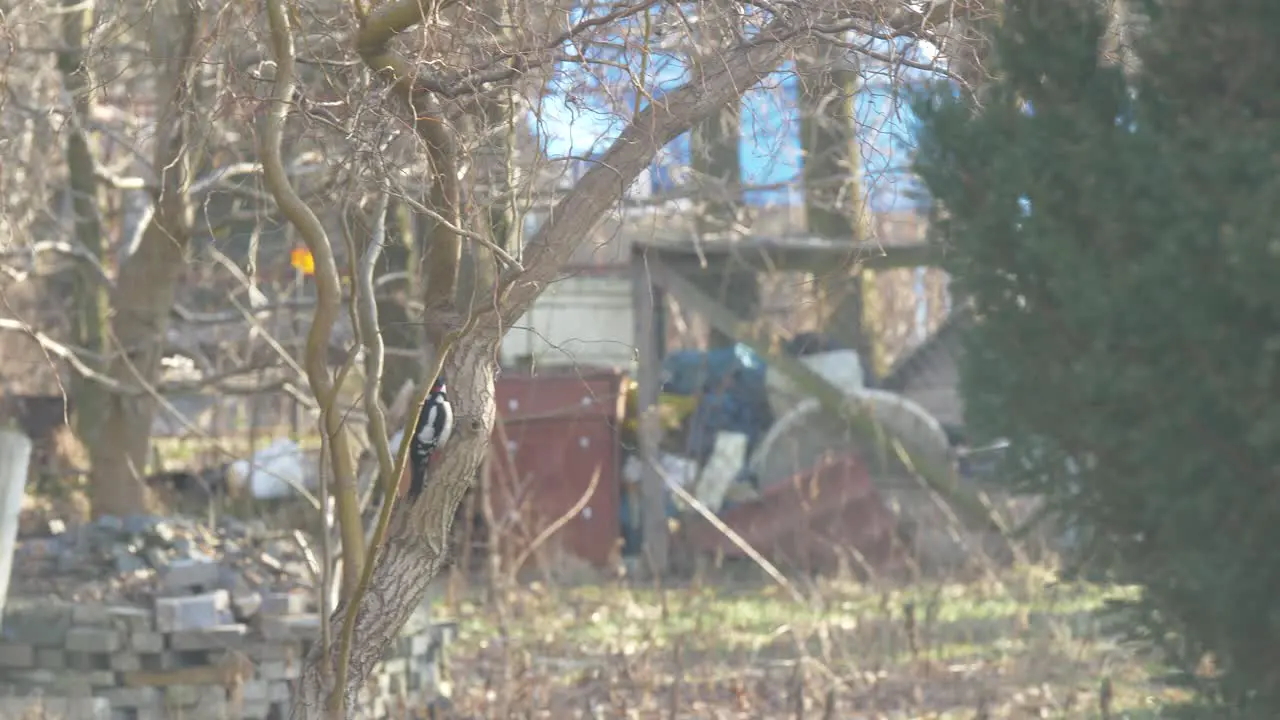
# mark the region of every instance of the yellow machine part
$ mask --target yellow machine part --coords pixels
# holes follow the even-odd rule
[[[697,409],[699,401],[699,397],[662,393],[659,397],[658,405],[661,424],[664,431],[678,429],[687,417]],[[626,387],[626,413],[623,428],[634,433],[637,429],[638,413],[638,382],[628,379]]]

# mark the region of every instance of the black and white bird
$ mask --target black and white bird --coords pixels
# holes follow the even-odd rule
[[[411,440],[410,453],[410,482],[406,499],[411,502],[416,499],[425,487],[428,465],[433,453],[447,442],[453,430],[454,416],[452,407],[448,398],[445,378],[443,372],[435,381],[425,402],[420,410]]]

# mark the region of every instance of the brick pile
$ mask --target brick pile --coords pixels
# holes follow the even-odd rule
[[[320,617],[295,561],[276,547],[273,554],[242,534],[236,539],[206,537],[199,542],[185,542],[171,521],[121,523],[109,519],[86,544],[83,538],[45,538],[19,551],[15,566],[25,565],[28,581],[47,573],[60,581],[63,592],[10,596],[0,628],[0,720],[35,716],[71,720],[205,720],[289,718],[293,686],[320,632]],[[452,637],[452,626],[431,622],[424,607],[411,621],[371,679],[361,718],[400,717],[437,699],[443,648]],[[67,571],[84,565],[93,556],[107,561],[105,568],[66,587]],[[60,549],[47,547],[54,540],[64,543]],[[49,566],[42,572],[33,571],[41,562]]]
[[[257,599],[258,609],[244,622],[237,621],[231,597],[224,589],[187,597],[157,598],[154,608],[14,600],[5,614],[0,649],[0,687],[8,686],[0,697],[0,718],[20,718],[40,698],[49,716],[77,720],[158,720],[169,717],[190,720],[289,718],[293,682],[300,676],[302,664],[319,634],[319,615],[307,611],[307,596],[299,592],[268,594]],[[443,646],[453,637],[451,625],[419,623],[417,629],[399,637],[373,678],[363,715],[369,718],[401,717],[412,708],[424,708],[436,698]]]

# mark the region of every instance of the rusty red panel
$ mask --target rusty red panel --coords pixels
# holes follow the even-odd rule
[[[492,463],[494,517],[499,524],[504,543],[517,548],[533,539],[571,510],[587,493],[598,468],[599,474],[585,506],[556,532],[547,545],[598,565],[605,565],[615,552],[620,536],[618,429],[623,405],[622,374],[613,371],[544,376],[503,375],[496,384],[496,400],[501,423],[494,437]]]
[[[623,409],[622,374],[616,371],[575,371],[566,369],[556,372],[542,372],[537,375],[515,374],[504,374],[499,377],[495,387],[497,409],[506,422],[574,416],[593,416],[617,422]]]
[[[876,492],[866,468],[855,455],[829,456],[820,459],[815,466],[787,481],[771,485],[758,500],[730,507],[719,514],[720,519],[754,548],[777,562],[807,569],[829,567],[843,554],[847,559],[850,550],[856,550],[860,558],[854,563],[866,562],[878,570],[893,563],[895,521]],[[722,553],[729,558],[744,555],[724,534],[700,517],[688,517],[683,523],[681,542],[693,552]]]

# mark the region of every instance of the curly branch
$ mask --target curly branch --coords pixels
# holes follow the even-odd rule
[[[390,84],[395,94],[412,111],[411,125],[426,147],[431,174],[430,205],[435,208],[444,221],[434,223],[427,242],[425,261],[427,269],[425,307],[428,315],[453,309],[461,260],[461,235],[454,230],[462,226],[462,198],[458,143],[453,131],[446,123],[443,110],[431,91],[422,84],[419,73],[412,63],[391,49],[391,40],[401,33],[418,24],[429,20],[439,9],[437,5],[423,3],[418,0],[396,0],[382,4],[366,16],[357,40],[358,51],[368,67]],[[438,342],[438,333],[431,342]]]
[[[321,222],[295,191],[287,175],[281,152],[284,128],[296,82],[293,36],[284,0],[267,0],[271,44],[277,65],[271,104],[263,122],[259,143],[265,183],[285,217],[295,226],[314,259],[317,290],[317,301],[306,343],[305,365],[309,383],[315,396],[322,400],[321,421],[328,439],[336,491],[335,496],[343,546],[343,587],[348,594],[360,578],[360,562],[364,555],[364,537],[361,531],[354,468],[342,416],[333,409],[334,388],[327,362],[327,352],[333,327],[341,309],[342,291],[331,242]]]

